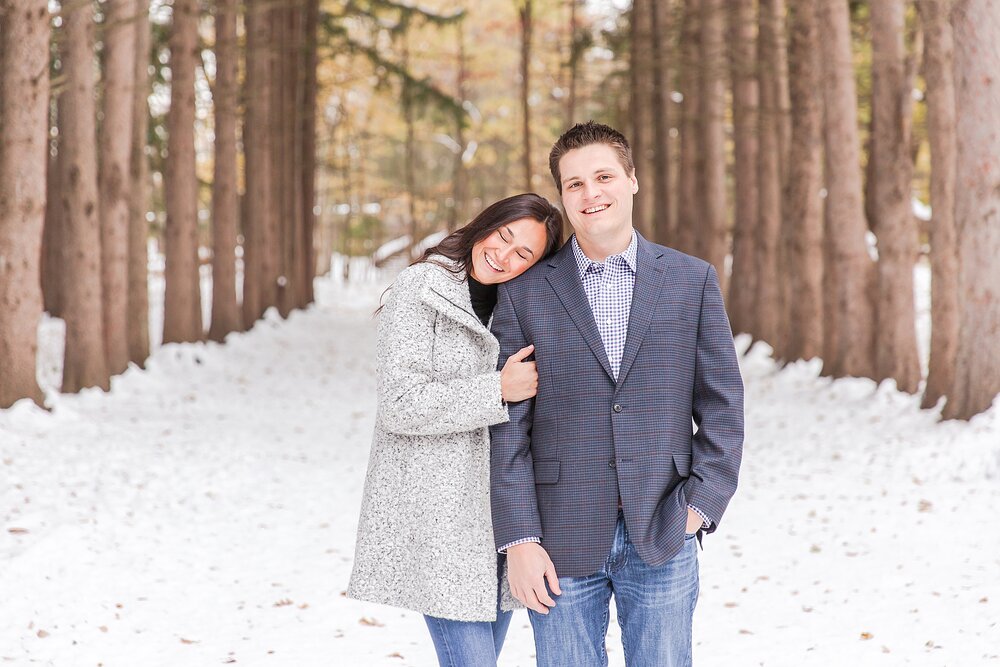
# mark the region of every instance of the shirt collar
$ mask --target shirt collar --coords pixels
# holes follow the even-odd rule
[[[591,266],[603,266],[603,264],[590,259],[583,252],[578,243],[575,233],[571,238],[572,247],[581,278],[582,278]],[[637,236],[635,230],[633,229],[630,242],[628,246],[622,253],[606,258],[605,263],[609,260],[615,257],[619,257],[623,259],[626,264],[634,274],[636,270],[637,248]]]

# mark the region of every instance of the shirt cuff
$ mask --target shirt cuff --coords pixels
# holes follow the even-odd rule
[[[702,511],[698,508],[692,505],[688,504],[687,507],[697,513],[703,520],[702,529],[706,530],[710,528],[712,523],[708,516]]]
[[[505,554],[509,548],[517,545],[531,542],[536,543],[540,543],[541,539],[537,537],[529,537],[520,539],[505,545],[502,548],[498,549],[498,553]]]

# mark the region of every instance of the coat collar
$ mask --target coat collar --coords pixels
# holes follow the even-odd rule
[[[432,256],[428,273],[428,279],[423,291],[423,297],[426,303],[440,313],[482,335],[492,335],[476,314],[472,305],[466,273],[458,267],[454,261],[442,256]],[[458,273],[452,273],[451,269],[455,269]]]
[[[649,242],[636,232],[636,274],[625,346],[619,370],[617,385],[621,384],[629,371],[648,328],[667,276],[667,261],[661,248]],[[546,277],[579,331],[610,378],[614,380],[607,354],[583,287],[571,243],[567,242],[548,263],[552,269]]]

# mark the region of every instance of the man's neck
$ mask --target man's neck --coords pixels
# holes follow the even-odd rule
[[[603,263],[610,256],[620,254],[627,249],[632,240],[633,227],[629,226],[625,229],[612,235],[597,238],[583,235],[577,232],[576,238],[582,252],[592,261]]]

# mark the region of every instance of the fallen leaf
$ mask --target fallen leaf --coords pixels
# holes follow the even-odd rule
[[[37,637],[41,638],[45,638],[49,636],[49,633],[43,629],[39,629],[37,633]]]
[[[812,553],[820,553],[821,549],[818,545],[814,544],[813,544],[810,549],[811,554]]]
[[[979,600],[979,603],[985,604],[988,602],[988,598],[986,597],[984,597]]]
[[[738,606],[738,603],[734,602],[726,602],[725,604],[724,602],[724,607],[729,608],[734,608]]]
[[[101,632],[106,633],[108,632],[108,630],[107,626],[99,626],[99,628],[98,628]]]
[[[403,659],[404,657],[403,655],[398,652],[393,652],[393,653],[386,655],[388,656],[386,657]]]
[[[23,528],[17,527],[13,527],[8,529],[9,534],[28,534],[30,530]]]
[[[280,607],[294,604],[292,600],[286,598],[278,601],[272,606],[276,607]]]
[[[873,639],[874,635],[868,632],[862,632],[860,636],[861,640],[868,640]]]
[[[376,619],[367,617],[363,617],[359,619],[359,623],[363,625],[374,627],[384,627],[384,624]]]
[[[750,631],[745,629],[740,629],[738,634],[745,635],[751,635],[754,633]]]
[[[918,503],[918,512],[923,512],[925,513],[931,511],[933,506],[931,502],[922,498]]]
[[[183,638],[180,638],[180,643],[189,645],[199,643],[199,640],[191,640]]]
[[[881,648],[882,652],[886,654],[890,653],[890,649],[886,646],[883,645]]]

